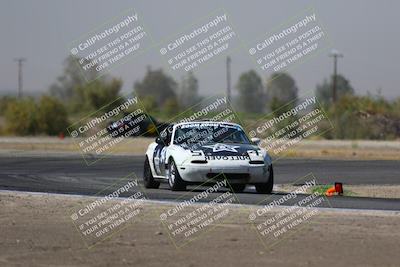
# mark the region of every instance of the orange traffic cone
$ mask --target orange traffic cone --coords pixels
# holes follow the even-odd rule
[[[336,192],[339,195],[343,195],[343,187],[342,183],[335,182],[335,185],[327,189],[325,193],[326,196],[331,196],[335,194]]]
[[[328,188],[325,193],[326,196],[332,196],[335,192],[336,194],[336,191],[335,186]]]

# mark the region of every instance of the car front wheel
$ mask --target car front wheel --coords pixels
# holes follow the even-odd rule
[[[255,186],[257,193],[267,194],[271,194],[273,189],[273,182],[274,178],[272,165],[270,165],[269,175],[268,180],[266,183],[255,184]]]
[[[159,188],[160,184],[159,182],[155,180],[152,174],[149,161],[147,157],[146,158],[144,165],[144,171],[143,176],[144,184],[146,188]]]
[[[168,165],[168,182],[171,189],[171,190],[176,191],[186,190],[186,185],[185,183],[180,176],[177,168],[175,163],[173,159],[171,159]]]

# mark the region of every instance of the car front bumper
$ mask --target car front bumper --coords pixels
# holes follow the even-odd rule
[[[188,182],[203,183],[211,179],[218,180],[227,179],[229,183],[234,184],[238,184],[242,183],[247,184],[266,183],[270,175],[270,165],[262,164],[249,164],[248,161],[224,166],[218,166],[214,164],[204,163],[206,164],[199,164],[189,163],[178,166],[178,170],[180,175],[183,180]]]

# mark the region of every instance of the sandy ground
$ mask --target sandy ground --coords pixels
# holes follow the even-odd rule
[[[350,194],[353,196],[369,197],[380,198],[400,198],[400,186],[398,185],[347,185],[345,190],[347,190],[352,193]]]
[[[67,138],[61,139],[57,137],[0,137],[0,150],[5,151],[16,152],[14,153],[35,151],[40,152],[66,152],[81,153],[78,143],[85,139],[79,138]],[[107,153],[116,154],[137,154],[144,155],[148,145],[155,140],[153,138],[137,137],[139,138],[126,138],[112,147]]]
[[[359,140],[303,140],[298,146],[288,150],[285,156],[305,158],[339,159],[369,160],[400,160],[400,141],[381,141]]]
[[[400,141],[379,141],[357,140],[352,141],[332,140],[304,140],[299,144],[278,155],[273,156],[285,157],[318,158],[347,159],[365,159],[400,160]],[[56,137],[0,137],[0,152],[11,153],[21,153],[30,151],[47,152],[69,152],[80,153],[78,143],[84,139],[77,138],[68,138],[60,139]],[[116,154],[134,154],[143,155],[149,143],[153,142],[154,138],[137,137],[139,138],[126,138],[110,149],[107,153]]]
[[[153,203],[145,203],[142,211],[145,216],[137,218],[119,233],[89,249],[84,244],[70,217],[72,208],[92,202],[94,198],[57,195],[22,193],[2,191],[0,195],[0,223],[1,227],[0,250],[0,266],[398,266],[400,259],[400,213],[393,212],[324,210],[319,212],[310,223],[306,223],[300,231],[284,239],[273,247],[267,247],[259,240],[259,236],[247,218],[253,206],[232,208],[229,219],[219,222],[215,228],[182,248],[178,249],[172,243],[166,228],[161,222],[159,214],[171,208],[171,204]]]

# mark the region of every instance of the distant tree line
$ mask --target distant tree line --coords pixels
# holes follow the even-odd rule
[[[90,83],[85,80],[73,57],[69,57],[65,60],[63,72],[50,87],[48,93],[39,99],[28,98],[18,99],[11,97],[4,97],[0,99],[0,116],[4,118],[5,122],[0,124],[0,134],[27,135],[43,134],[50,135],[56,135],[65,132],[70,122],[77,121],[85,115],[98,110],[109,103],[116,106],[123,100],[121,96],[122,80],[106,75],[96,78],[97,72],[88,73]],[[400,98],[394,101],[389,101],[378,95],[357,96],[349,81],[343,75],[337,75],[337,98],[336,109],[332,103],[332,76],[316,86],[315,94],[330,118],[334,118],[334,130],[324,133],[324,138],[357,139],[394,139],[400,137]],[[299,90],[293,77],[283,72],[273,73],[263,81],[256,71],[250,70],[241,74],[236,84],[237,96],[234,105],[245,119],[272,113],[277,116],[296,105]],[[134,82],[132,90],[138,95],[147,112],[167,119],[181,111],[185,111],[203,99],[199,94],[199,83],[193,72],[188,72],[178,83],[161,69],[152,69],[148,67],[144,76],[141,80]]]
[[[76,59],[71,56],[65,60],[63,72],[49,88],[49,92],[39,99],[29,98],[18,99],[14,97],[4,97],[0,99],[0,116],[4,117],[5,124],[0,123],[0,134],[23,135],[35,135],[39,134],[52,135],[65,134],[70,122],[78,120],[87,114],[97,111],[106,105],[111,109],[119,105],[124,100],[121,93],[122,80],[106,75],[96,78],[97,72],[87,73],[89,82],[82,76],[81,71],[75,61]],[[182,109],[188,108],[202,99],[198,94],[198,81],[190,71],[179,84],[172,78],[164,73],[162,69],[154,70],[148,69],[143,79],[134,83],[133,90],[140,98],[142,103],[148,112],[164,113],[169,116]]]

